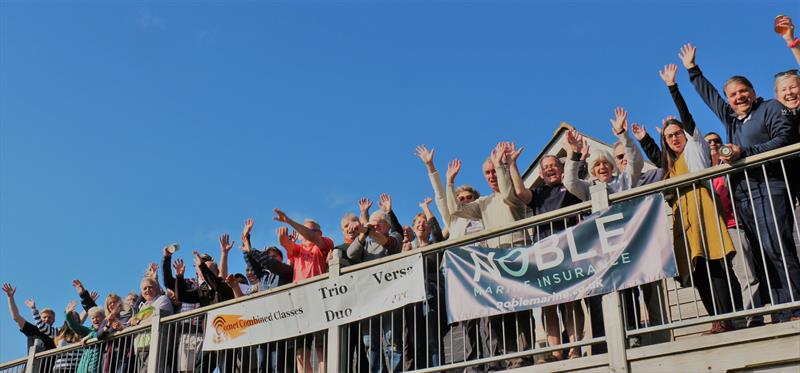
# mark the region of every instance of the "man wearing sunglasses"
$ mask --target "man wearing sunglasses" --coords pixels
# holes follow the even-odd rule
[[[761,302],[778,304],[800,299],[800,267],[792,233],[794,224],[784,175],[779,164],[772,163],[763,167],[753,168],[730,176],[737,216],[750,243],[760,243],[753,256],[757,278],[762,283],[770,283],[776,291],[776,297],[772,297],[768,291],[761,292]],[[689,43],[681,48],[679,56],[689,73],[690,79],[699,95],[720,120],[725,128],[732,152],[727,156],[720,155],[720,160],[732,162],[741,158],[773,150],[794,143],[796,134],[786,116],[782,114],[782,105],[776,100],[765,100],[757,96],[749,80],[741,76],[734,76],[727,80],[724,86],[726,101],[705,77],[695,62],[696,48]],[[800,310],[796,310],[792,318],[800,318]]]

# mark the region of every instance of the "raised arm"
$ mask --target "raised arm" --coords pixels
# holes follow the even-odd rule
[[[176,273],[176,281],[175,283],[176,287],[175,291],[177,297],[179,301],[187,303],[200,303],[200,299],[196,289],[187,289],[186,283],[184,279],[185,267],[184,261],[182,259],[178,259],[173,263]]]
[[[225,282],[232,291],[233,297],[234,298],[238,298],[244,296],[243,292],[241,290],[241,286],[240,288],[238,280],[235,276],[231,275],[229,275],[225,278]]]
[[[90,334],[92,331],[91,329],[81,324],[80,317],[74,310],[76,303],[74,300],[70,301],[65,311],[65,320],[68,327],[81,337],[84,337]]]
[[[638,140],[640,145],[648,159],[655,165],[661,165],[661,158],[662,154],[658,144],[647,132],[643,126],[633,122],[631,131],[636,139]]]
[[[491,158],[496,170],[498,186],[499,192],[505,204],[511,207],[525,207],[526,203],[519,198],[515,192],[513,184],[510,177],[509,164],[511,154],[516,152],[516,148],[514,144],[510,142],[499,142],[491,154]]]
[[[220,243],[220,250],[221,248],[219,267],[220,273],[219,277],[225,279],[228,275],[228,255],[230,251],[234,244],[230,239],[229,235],[226,233],[219,237]]]
[[[590,195],[589,188],[591,183],[579,178],[579,173],[580,169],[579,165],[581,161],[583,148],[583,136],[576,130],[569,130],[566,135],[566,147],[568,150],[568,156],[565,166],[563,182],[568,191],[580,199],[586,201],[590,199]]]
[[[696,48],[691,44],[685,44],[680,50],[678,56],[689,73],[689,77],[696,90],[706,104],[715,114],[726,127],[732,123],[731,116],[733,110],[715,88],[703,75],[700,69],[695,63],[695,58]]]
[[[161,267],[162,271],[162,276],[164,281],[164,285],[166,289],[171,289],[177,292],[175,285],[175,279],[172,272],[172,253],[165,247],[163,250],[162,263]]]
[[[13,320],[18,324],[19,330],[23,328],[26,322],[24,318],[20,314],[17,306],[14,297],[16,290],[12,285],[8,283],[4,283],[2,287],[3,291],[6,293],[8,302],[8,308]]]
[[[81,304],[84,311],[85,312],[94,307],[97,306],[96,300],[92,296],[85,288],[80,280],[76,279],[72,281],[72,283],[81,300]],[[39,329],[42,329],[41,325]]]
[[[787,44],[791,51],[795,59],[796,63],[800,64],[800,39],[795,38],[793,22],[789,16],[781,15],[775,18],[775,30]]]
[[[641,171],[643,167],[643,158],[641,153],[635,145],[630,135],[628,130],[627,113],[624,108],[618,107],[614,110],[615,118],[610,119],[612,126],[612,130],[622,145],[624,146],[626,157],[628,161],[625,170],[620,170],[620,178],[623,178],[624,182],[622,186],[622,190],[635,187],[641,175]]]
[[[675,81],[677,70],[677,65],[673,64],[664,65],[664,70],[659,71],[660,78],[664,81],[668,88],[678,112],[685,131],[691,135],[695,134],[696,125],[686,103],[681,94]]]
[[[273,219],[277,221],[283,222],[289,225],[307,240],[313,243],[318,249],[325,251],[324,254],[333,248],[328,246],[319,231],[310,229],[304,225],[297,222],[288,217],[284,212],[277,208],[273,210],[276,215]]]
[[[451,215],[467,219],[480,220],[482,217],[478,201],[473,201],[466,204],[459,204],[456,199],[455,182],[455,178],[460,171],[461,167],[461,160],[455,159],[449,163],[448,167],[447,178],[446,198]]]
[[[359,220],[362,224],[366,224],[369,219],[369,210],[373,203],[370,199],[365,197],[358,200],[358,205],[360,214],[359,215]]]
[[[450,217],[450,211],[447,203],[444,186],[443,186],[441,178],[437,170],[436,170],[433,162],[435,150],[432,147],[429,151],[424,144],[416,147],[416,154],[422,161],[425,165],[428,172],[430,182],[434,191],[434,198],[436,206],[443,220],[443,224],[447,227],[449,225]]]
[[[348,224],[348,230],[358,232],[358,236],[353,241],[347,249],[347,257],[352,260],[361,261],[363,257],[363,253],[365,245],[367,231],[362,223],[358,221],[353,221]]]
[[[403,228],[398,219],[393,211],[392,206],[392,201],[391,196],[383,192],[379,197],[380,201],[380,207],[386,214],[389,219],[391,230],[402,234]]]
[[[517,198],[527,205],[530,203],[533,198],[533,192],[525,186],[517,165],[517,160],[524,148],[523,146],[516,150],[512,142],[512,146],[508,148],[508,154],[507,154],[509,166],[509,172],[512,185]]]

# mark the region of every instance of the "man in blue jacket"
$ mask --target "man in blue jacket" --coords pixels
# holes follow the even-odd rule
[[[793,222],[786,181],[779,164],[767,164],[764,168],[758,167],[731,176],[737,216],[743,226],[749,242],[761,244],[753,250],[757,277],[762,284],[770,284],[776,297],[772,296],[769,291],[761,292],[762,302],[777,304],[800,300],[800,267],[792,234]],[[789,121],[782,113],[782,105],[774,100],[766,100],[757,96],[749,80],[741,76],[734,76],[727,80],[724,86],[725,100],[705,77],[694,61],[696,48],[690,44],[685,44],[678,55],[689,72],[690,80],[703,100],[716,115],[725,127],[731,154],[719,157],[728,162],[732,162],[741,158],[773,150],[794,143],[796,136]],[[791,319],[800,319],[800,310],[794,310]]]

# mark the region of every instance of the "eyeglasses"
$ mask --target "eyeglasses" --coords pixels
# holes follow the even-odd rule
[[[623,153],[624,154],[619,154],[614,157],[618,160],[623,160],[625,158],[625,154]]]
[[[789,75],[796,76],[798,75],[798,69],[792,69],[777,73],[774,76],[774,78],[778,78],[780,77]]]
[[[720,145],[722,144],[722,140],[718,138],[711,138],[713,139],[709,139],[706,141],[710,144],[716,144]]]
[[[674,138],[679,138],[684,136],[684,132],[682,131],[677,131],[669,134],[665,134],[665,138],[668,140],[670,140]]]

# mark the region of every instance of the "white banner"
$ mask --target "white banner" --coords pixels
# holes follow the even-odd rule
[[[426,299],[422,255],[414,255],[354,272],[335,278],[316,282],[270,295],[209,311],[207,315],[203,351],[213,351],[259,344],[301,335],[352,322],[409,304],[422,301]]]

